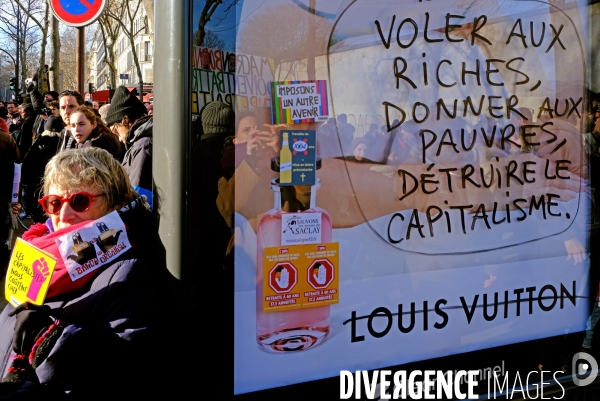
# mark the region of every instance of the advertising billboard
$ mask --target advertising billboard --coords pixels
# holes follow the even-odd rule
[[[588,2],[465,0],[366,0],[322,2],[258,1],[247,0],[237,7],[236,69],[242,54],[254,54],[254,65],[272,66],[268,76],[258,74],[276,98],[258,93],[259,102],[237,114],[234,170],[219,180],[216,204],[233,232],[228,254],[233,256],[234,288],[234,394],[240,394],[338,376],[342,372],[383,368],[585,330],[589,312],[589,233],[592,198],[589,161],[593,97],[590,85],[589,12]],[[206,70],[226,72],[226,66],[201,66],[202,54],[216,51],[197,46],[193,91],[241,107],[233,97],[240,78],[222,92],[200,90],[216,79],[203,77]],[[310,169],[292,160],[316,152]],[[205,60],[229,60],[226,51]],[[290,169],[298,173],[291,182]]]

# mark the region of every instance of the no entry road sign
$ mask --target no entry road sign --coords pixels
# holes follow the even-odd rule
[[[88,25],[95,21],[103,11],[106,4],[106,0],[51,0],[51,6],[56,17],[61,21],[70,26],[79,27]]]

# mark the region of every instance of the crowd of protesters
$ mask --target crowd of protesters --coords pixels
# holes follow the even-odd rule
[[[170,333],[182,332],[185,320],[179,317],[181,308],[174,310],[181,291],[179,283],[167,270],[165,250],[158,234],[158,200],[152,177],[152,147],[153,107],[143,103],[123,85],[116,89],[110,103],[100,108],[97,102],[85,102],[79,92],[69,91],[40,93],[34,83],[27,87],[29,102],[18,104],[14,102],[0,103],[0,267],[3,275],[8,274],[11,242],[7,236],[17,228],[17,217],[32,224],[22,236],[23,240],[53,256],[56,262],[42,306],[27,301],[17,306],[9,304],[0,315],[0,399],[143,399],[173,391],[162,370],[172,363],[178,364],[178,356],[158,349],[168,343]],[[69,266],[73,259],[80,266],[99,255],[112,255],[123,247],[123,253],[75,280]],[[72,238],[74,255],[67,255],[58,245],[59,238]],[[13,185],[15,166],[19,162],[21,166],[20,190],[14,194]],[[96,238],[80,238],[85,229],[97,229],[101,234]],[[115,230],[105,226],[103,219],[117,221]],[[158,294],[176,303],[154,301]],[[174,318],[167,323],[162,319],[168,315]]]

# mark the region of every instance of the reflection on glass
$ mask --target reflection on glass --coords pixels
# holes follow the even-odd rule
[[[236,288],[236,324],[248,330],[236,332],[236,346],[243,352],[236,360],[236,391],[242,392],[333,376],[341,369],[360,369],[394,365],[582,330],[589,315],[586,302],[589,271],[588,221],[591,199],[588,149],[594,149],[594,112],[588,73],[590,69],[588,21],[589,7],[576,2],[552,5],[542,1],[459,0],[403,1],[246,0],[235,7],[235,46],[194,47],[193,96],[199,111],[206,102],[221,100],[234,106],[238,117],[235,144],[248,144],[245,152],[236,152],[234,224]],[[331,241],[340,242],[340,301],[327,316],[328,338],[321,346],[296,355],[293,364],[289,353],[271,355],[261,352],[254,340],[266,331],[259,306],[262,259],[256,255],[266,239],[278,245],[277,214],[271,210],[273,195],[265,190],[271,183],[270,158],[282,151],[276,139],[283,129],[317,131],[317,154],[324,159],[318,174],[322,185],[317,206],[330,214]],[[300,83],[306,85],[326,81],[327,116],[313,121],[274,123],[274,115],[283,105],[273,103],[272,88]],[[319,361],[319,369],[308,364],[311,354]],[[313,318],[299,311],[298,318]]]

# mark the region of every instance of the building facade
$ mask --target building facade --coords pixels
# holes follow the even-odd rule
[[[137,56],[145,89],[144,92],[151,91],[148,87],[153,85],[153,46],[154,40],[147,14],[142,4],[139,12],[131,24],[126,14],[124,24],[128,27],[133,26],[134,38],[134,47],[132,47],[131,42],[126,32],[121,28],[114,45],[116,73],[116,85],[125,85],[129,87],[139,87],[139,78],[134,55],[134,51]],[[101,28],[97,25],[92,44],[88,57],[88,82],[98,91],[112,89],[110,83],[110,69],[107,63],[107,51]]]

